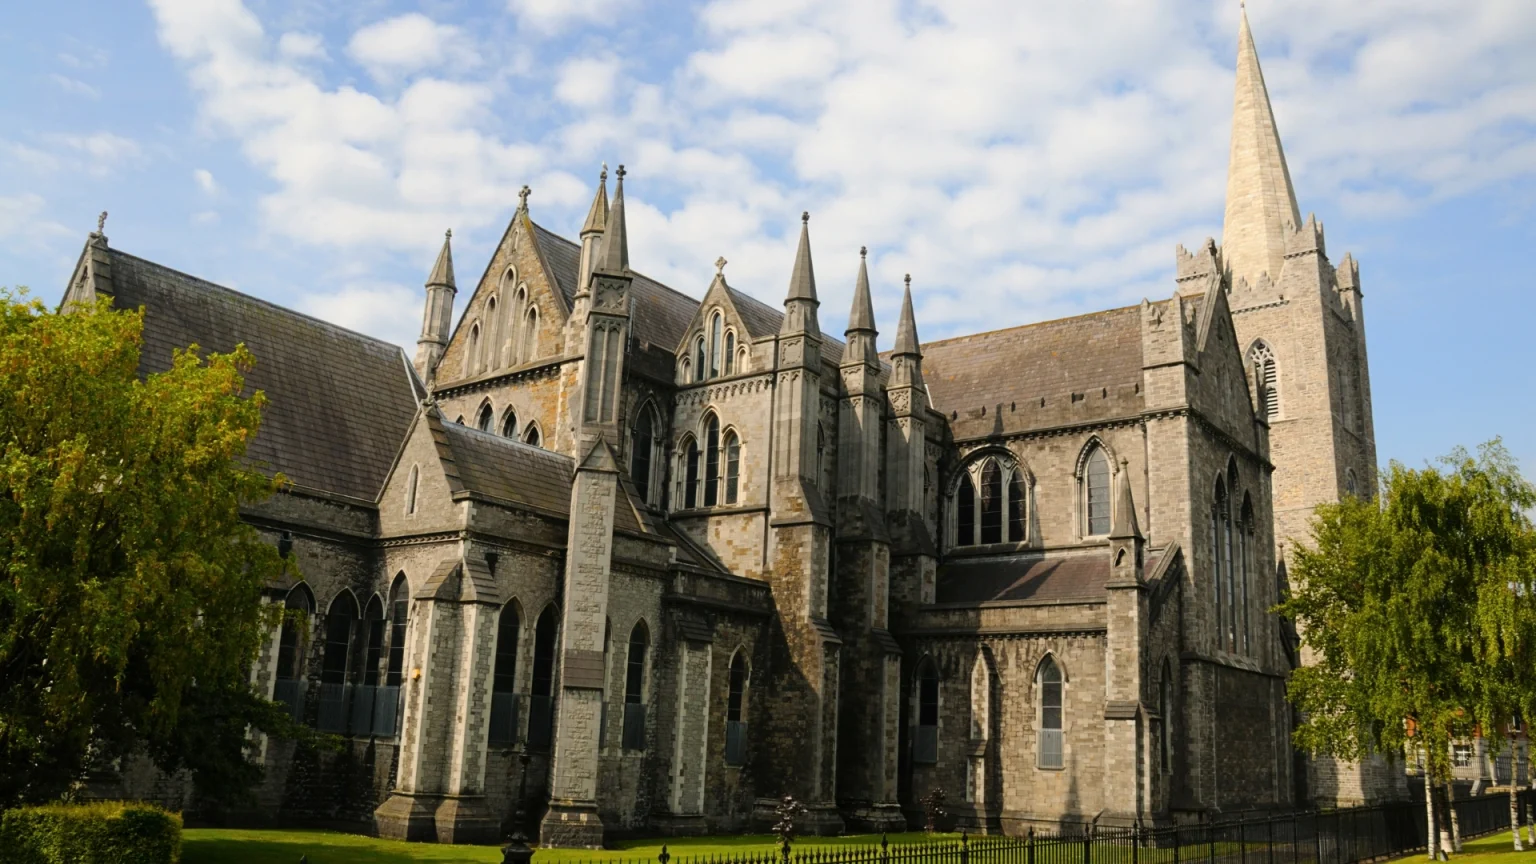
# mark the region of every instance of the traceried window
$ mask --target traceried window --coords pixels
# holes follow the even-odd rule
[[[744,765],[746,761],[746,717],[745,712],[748,675],[746,663],[742,652],[738,651],[733,657],[729,666],[725,759],[727,765],[737,766]]]
[[[720,486],[720,424],[717,416],[711,415],[706,423],[705,451],[704,506],[714,506],[718,505]]]
[[[985,544],[1002,542],[1002,483],[1001,472],[995,461],[988,460],[982,471],[981,494],[981,520],[980,543]]]
[[[1024,478],[1020,471],[1015,470],[1008,485],[1008,511],[1009,539],[1013,542],[1022,542],[1027,538],[1026,527],[1025,498],[1026,494]]]
[[[1040,695],[1038,751],[1038,763],[1039,768],[1056,769],[1064,767],[1063,677],[1059,666],[1052,657],[1047,656],[1041,663],[1038,674],[1038,691]]]
[[[919,764],[936,764],[938,753],[939,700],[939,678],[937,666],[931,657],[924,657],[919,665],[917,675],[917,728],[913,746],[913,762]]]
[[[1027,537],[1026,482],[1022,466],[1005,457],[987,455],[964,467],[955,494],[955,526],[954,545],[958,547],[1009,542],[1016,543],[1024,542]]]
[[[490,404],[486,403],[481,409],[477,417],[476,428],[483,432],[488,432],[492,431],[494,420],[494,412]]]
[[[1104,447],[1095,444],[1084,465],[1082,478],[1085,536],[1106,536],[1111,529],[1110,474],[1109,462]]]
[[[1249,353],[1249,362],[1253,372],[1256,394],[1256,402],[1260,415],[1268,419],[1273,419],[1279,416],[1279,401],[1277,368],[1273,350],[1261,339],[1253,345]]]
[[[641,409],[633,434],[631,458],[631,477],[642,500],[650,503],[651,476],[655,443],[655,420],[654,413],[648,406]]]
[[[740,458],[740,444],[738,436],[733,431],[727,433],[723,447],[725,464],[724,491],[724,503],[729,504],[737,504],[739,488]]]
[[[623,743],[624,750],[644,750],[646,743],[646,718],[644,698],[644,687],[649,638],[648,628],[643,620],[635,625],[630,636],[626,666],[625,701]]]

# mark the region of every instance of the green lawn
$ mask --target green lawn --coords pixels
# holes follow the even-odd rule
[[[312,864],[407,864],[411,862],[501,862],[499,847],[397,842],[329,831],[281,830],[188,829],[183,831],[183,864],[296,864],[302,854]],[[665,841],[674,857],[764,851],[773,848],[773,838],[767,835],[672,838]],[[592,860],[655,861],[663,840],[643,840],[615,843],[610,850],[537,850],[533,862],[568,862]],[[879,836],[855,836],[801,839],[795,847],[878,844]],[[949,834],[930,838],[920,832],[889,836],[892,843],[945,839]]]
[[[1511,832],[1505,831],[1500,833],[1464,841],[1462,854],[1451,854],[1450,859],[1452,863],[1473,859],[1479,864],[1536,864],[1536,851],[1531,851],[1527,843],[1527,851],[1517,853],[1513,851]],[[1406,863],[1416,861],[1428,862],[1427,854],[1421,852],[1396,860]]]

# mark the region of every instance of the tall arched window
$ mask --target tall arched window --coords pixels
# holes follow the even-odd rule
[[[1226,599],[1223,583],[1223,577],[1226,567],[1225,555],[1229,517],[1226,487],[1223,479],[1219,476],[1216,481],[1211,514],[1211,548],[1215,594],[1216,620],[1216,640],[1218,646],[1223,646],[1226,640],[1227,626],[1225,607]]]
[[[497,298],[493,296],[487,300],[486,311],[485,358],[486,356],[485,368],[492,369],[499,367],[501,334],[502,330],[500,319],[497,313],[498,309]]]
[[[704,451],[705,465],[704,490],[704,506],[715,506],[719,501],[720,471],[720,424],[717,416],[712,415],[707,419]]]
[[[646,663],[649,638],[648,629],[643,620],[635,625],[630,636],[626,666],[625,700],[623,748],[627,750],[644,750],[646,733],[644,694]]]
[[[348,697],[347,688],[353,654],[352,645],[358,617],[357,603],[350,591],[343,590],[332,602],[325,616],[325,641],[322,659],[321,687],[316,727],[322,731],[341,733],[346,731]]]
[[[712,318],[710,336],[709,377],[714,378],[720,376],[722,365],[722,358],[723,320],[721,314],[717,312]]]
[[[655,445],[654,422],[654,415],[651,407],[647,406],[641,409],[633,432],[631,458],[631,476],[641,500],[651,503],[650,496],[653,450]]]
[[[466,346],[465,375],[473,375],[479,371],[481,339],[480,327],[478,322],[471,325]]]
[[[516,439],[518,427],[518,419],[513,409],[508,408],[503,417],[501,428],[501,434],[503,437]]]
[[[388,687],[399,687],[402,681],[409,606],[408,583],[403,573],[397,576],[392,586],[390,596],[390,612],[389,639],[385,683]]]
[[[476,424],[476,428],[481,431],[486,432],[492,431],[494,422],[494,412],[490,403],[486,403],[481,409],[477,417]]]
[[[705,338],[701,335],[696,338],[694,356],[695,382],[706,380],[707,372],[705,353]]]
[[[976,490],[970,473],[962,471],[956,505],[956,523],[957,527],[956,544],[960,546],[972,545],[976,542],[975,538],[976,518]]]
[[[727,433],[723,447],[725,467],[724,484],[724,503],[729,504],[736,504],[738,499],[740,463],[740,445],[738,435],[733,431]]]
[[[540,446],[541,440],[539,429],[535,423],[531,422],[528,425],[524,434],[524,442],[535,447]]]
[[[918,666],[917,679],[917,731],[913,746],[913,762],[920,764],[936,764],[938,751],[939,695],[939,678],[937,666],[931,657],[924,657]]]
[[[1258,410],[1261,416],[1270,419],[1278,417],[1279,411],[1278,376],[1273,350],[1261,339],[1250,348],[1249,361],[1253,370]]]
[[[1163,664],[1159,690],[1159,708],[1160,724],[1158,732],[1159,764],[1164,773],[1172,773],[1172,755],[1170,743],[1173,718],[1172,678],[1169,663],[1165,660]]]
[[[1345,495],[1352,497],[1358,496],[1358,486],[1355,472],[1352,467],[1347,467],[1345,471]]]
[[[725,761],[727,765],[745,765],[746,737],[745,706],[748,675],[745,660],[740,650],[732,658],[729,668]]]
[[[816,480],[818,487],[826,487],[825,462],[826,440],[825,430],[819,422],[817,426],[816,451]]]
[[[1027,537],[1027,528],[1025,504],[1026,493],[1023,473],[1016,468],[1013,472],[1008,487],[1008,507],[1009,541],[1017,543],[1024,542]]]
[[[520,618],[515,599],[505,605],[499,615],[494,667],[489,739],[492,744],[510,745],[516,741],[517,714],[515,697],[518,644],[520,632]]]
[[[523,330],[521,342],[522,362],[528,362],[537,358],[538,354],[538,311],[536,306],[530,305],[523,318]]]
[[[1250,499],[1245,493],[1237,529],[1239,546],[1238,565],[1239,574],[1242,644],[1244,653],[1251,653],[1252,638],[1251,627],[1251,605],[1250,588],[1252,571],[1251,558],[1254,547],[1254,514]]]
[[[525,351],[523,341],[522,322],[527,310],[527,292],[526,285],[520,285],[518,289],[515,302],[508,315],[512,333],[511,344],[511,356],[510,360],[514,365],[521,364],[525,358]]]
[[[682,489],[677,497],[682,501],[682,505],[687,509],[699,506],[699,442],[691,434],[682,450]]]
[[[691,360],[684,358],[680,364],[679,384],[684,384],[692,382],[692,365]]]
[[[1038,753],[1038,765],[1042,768],[1055,769],[1064,767],[1063,677],[1059,666],[1052,657],[1047,656],[1040,665],[1037,681],[1040,695],[1040,719]]]
[[[274,690],[274,701],[287,704],[293,718],[298,721],[302,719],[304,685],[303,676],[304,634],[315,605],[307,586],[301,583],[289,591],[285,601],[285,615],[281,627]]]
[[[418,486],[419,486],[419,466],[413,465],[410,470],[408,478],[406,493],[405,509],[406,515],[413,515],[416,510]]]
[[[549,605],[541,614],[536,624],[528,732],[528,746],[536,748],[548,748],[552,740],[553,726],[553,689],[556,653],[558,644],[558,624],[555,606]]]
[[[1110,501],[1110,472],[1108,459],[1103,447],[1095,445],[1085,461],[1082,481],[1086,536],[1100,536],[1109,534],[1111,526]]]
[[[988,460],[982,470],[981,481],[981,527],[980,542],[984,544],[1001,543],[1003,538],[1002,504],[1003,500],[1002,473],[995,460]]]
[[[736,336],[733,329],[726,333],[725,339],[724,356],[724,374],[729,375],[734,374],[735,370]]]
[[[1229,630],[1227,637],[1231,651],[1238,651],[1239,633],[1241,624],[1240,589],[1238,582],[1239,560],[1240,527],[1237,523],[1237,504],[1240,486],[1235,459],[1229,458],[1227,473],[1228,507],[1223,524],[1226,586],[1228,605],[1228,618]]]

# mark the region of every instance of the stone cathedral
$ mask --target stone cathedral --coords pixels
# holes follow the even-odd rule
[[[447,239],[426,282],[423,330],[415,354],[135,257],[91,234],[64,302],[109,295],[120,308],[145,308],[144,372],[167,368],[174,346],[251,347],[259,362],[249,379],[271,402],[250,454],[293,485],[247,515],[297,565],[303,580],[270,586],[269,601],[309,613],[277,631],[251,672],[253,685],[317,728],[345,736],[339,754],[263,741],[266,776],[253,817],[370,825],[385,837],[487,843],[526,827],[548,845],[593,847],[621,834],[759,831],[777,796],[795,795],[815,832],[902,830],[921,814],[920,798],[941,787],[962,826],[1013,833],[1070,822],[1157,824],[1202,813],[1374,799],[1393,791],[1391,766],[1314,765],[1293,751],[1285,676],[1300,661],[1294,631],[1268,611],[1284,588],[1284,551],[1316,503],[1374,491],[1376,460],[1358,265],[1328,258],[1321,223],[1301,219],[1246,17],[1241,27],[1223,243],[1177,249],[1168,295],[1127,307],[925,344],[908,287],[893,339],[877,333],[863,251],[845,333],[823,333],[808,216],[787,274],[740,274],[754,286],[785,285],[779,309],[732,285],[723,262],[696,298],[631,269],[621,167],[609,200],[606,171],[574,241],[536,221],[526,191],[480,277],[460,288]],[[107,781],[140,797],[186,797],[185,784],[123,765]]]

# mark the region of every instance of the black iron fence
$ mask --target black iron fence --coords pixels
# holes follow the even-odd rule
[[[1054,831],[1030,830],[1023,836],[964,836],[946,840],[858,845],[792,845],[702,856],[672,856],[664,846],[660,855],[623,862],[605,858],[603,864],[804,864],[1355,864],[1405,855],[1426,848],[1426,820],[1423,804],[1396,803],[1378,806],[1245,817],[1153,828],[1141,826],[1106,828],[1089,825],[1069,826]],[[1468,838],[1511,828],[1508,794],[1493,794],[1454,802],[1462,836]],[[1519,813],[1536,813],[1536,791],[1520,791]]]

